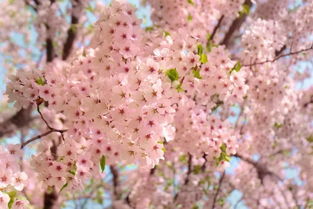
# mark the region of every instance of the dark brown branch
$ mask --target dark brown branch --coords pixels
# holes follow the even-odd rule
[[[188,162],[187,175],[184,182],[184,185],[187,185],[188,184],[190,179],[190,175],[192,172],[192,155],[188,153]]]
[[[207,157],[206,159],[207,155],[205,152],[202,157],[204,160],[204,162],[201,167],[201,171],[204,172],[206,169]]]
[[[257,62],[250,64],[243,64],[242,66],[248,67],[253,66],[260,65],[268,63],[274,62],[280,59],[281,58],[294,55],[299,54],[303,52],[305,52],[313,49],[313,44],[308,48],[302,49],[297,51],[291,52],[285,54],[281,54],[272,59],[267,60],[259,62]]]
[[[117,168],[114,166],[110,166],[110,170],[112,174],[113,189],[113,193],[116,199],[119,199],[118,189],[119,183],[119,174]]]
[[[52,62],[55,56],[54,48],[52,39],[51,38],[47,38],[46,40],[46,44],[47,56],[46,58],[47,62]]]
[[[52,62],[55,57],[55,52],[53,43],[53,39],[50,35],[50,27],[48,22],[44,23],[44,24],[47,31],[46,44],[46,55],[47,53],[46,59],[47,63]],[[45,192],[44,197],[44,204],[43,209],[52,209],[54,206],[58,198],[58,196],[55,191],[54,189],[52,192]],[[25,0],[26,5],[30,6],[33,8],[36,13],[38,13],[38,7],[39,7],[41,3],[40,0],[33,0],[35,4],[36,5],[33,5],[29,4],[28,0]],[[53,129],[46,123],[50,130],[47,132],[54,132],[58,130],[54,129]],[[51,149],[51,151],[55,151],[56,153],[56,148],[54,145]],[[50,0],[50,3],[51,5],[55,3],[55,0]],[[64,139],[63,132],[62,130],[61,132],[60,132],[63,139]],[[43,120],[42,114],[39,112]],[[33,141],[37,139],[32,140]],[[29,144],[31,142],[30,140]]]
[[[62,134],[68,130],[62,130],[56,129],[50,126],[49,124],[43,116],[40,110],[39,105],[37,105],[37,110],[41,118],[44,122],[48,128],[49,130],[44,133],[41,134],[33,137],[30,139],[26,141],[21,144],[21,148],[23,148],[28,144],[34,141],[50,134],[54,132],[60,133],[62,138],[63,138],[64,141],[64,135]]]
[[[56,129],[50,126],[49,124],[43,116],[43,115],[39,107],[39,105],[37,105],[37,110],[41,118],[49,129],[54,131],[57,132],[63,133],[67,131],[68,130],[63,129],[65,130]]]
[[[34,141],[50,134],[54,132],[53,130],[50,130],[46,132],[39,135],[35,136],[28,140],[22,143],[21,146],[22,149],[28,144]]]
[[[221,43],[221,44],[226,46],[227,47],[229,46],[230,42],[231,39],[234,33],[239,29],[240,29],[241,25],[245,22],[247,16],[248,15],[244,14],[234,20],[230,26],[229,29],[225,35]],[[252,6],[252,4],[251,0],[245,0],[244,4],[250,7]]]
[[[50,37],[49,32],[50,28],[49,23],[44,23],[44,25],[47,31],[46,44],[46,55],[47,53],[46,60],[48,62],[52,62],[55,56],[55,52],[54,48],[53,41],[52,37]],[[25,4],[30,7],[37,13],[38,13],[38,7],[40,6],[41,2],[38,0],[33,0],[33,1],[35,5],[31,4],[28,0],[25,0]],[[55,3],[55,0],[50,0],[50,3],[51,5]]]
[[[212,209],[215,209],[215,205],[217,200],[217,198],[220,192],[222,185],[225,175],[225,171],[224,171],[221,176],[219,180],[218,187],[216,193],[215,193],[213,198]]]
[[[306,108],[308,105],[313,104],[313,96],[312,94],[310,101],[309,101],[305,103],[304,103],[303,107]]]
[[[53,208],[58,197],[55,191],[54,190],[50,193],[46,192],[44,195],[44,208],[42,209],[51,209]]]
[[[238,207],[240,202],[243,200],[244,196],[244,195],[238,200],[237,201],[234,206],[234,209],[238,209],[236,208]]]
[[[188,165],[187,170],[186,177],[184,181],[183,186],[185,186],[189,183],[190,177],[191,172],[192,174],[192,156],[189,152],[188,155]],[[174,197],[174,201],[176,201],[178,199],[179,193],[180,192],[177,192]]]
[[[0,123],[0,137],[2,137],[6,135],[10,135],[14,133],[15,133],[16,129],[20,129],[25,127],[29,125],[29,123],[33,120],[31,116],[32,108],[31,106],[30,106],[25,109],[22,109],[9,118]]]
[[[70,54],[72,50],[75,39],[77,35],[77,26],[79,22],[79,16],[77,16],[77,10],[82,11],[82,2],[79,0],[73,0],[72,3],[72,8],[71,21],[71,25],[67,32],[67,38],[64,44],[63,49],[62,59],[65,60],[67,59]]]
[[[262,185],[264,180],[264,179],[266,176],[270,176],[274,177],[280,181],[282,181],[282,179],[276,174],[268,169],[265,165],[260,163],[260,162],[255,161],[245,157],[239,154],[235,154],[234,157],[237,157],[246,162],[250,164],[255,168],[259,179],[260,179]]]
[[[282,52],[288,47],[285,45],[279,50],[275,51],[275,55],[276,57],[282,54]]]
[[[31,8],[36,12],[38,11],[37,7],[33,5],[27,0],[25,0],[25,5],[29,6]],[[36,5],[37,5],[36,1],[34,1]]]
[[[217,25],[215,26],[212,33],[210,37],[210,40],[213,40],[215,36],[217,31],[221,25],[222,21],[223,21],[224,15],[222,15],[218,21]]]

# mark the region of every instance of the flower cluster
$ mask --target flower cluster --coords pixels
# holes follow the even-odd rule
[[[20,71],[11,79],[7,91],[11,99],[16,101],[16,105],[25,107],[31,104],[44,104],[50,110],[43,114],[46,119],[50,113],[62,115],[63,125],[47,119],[50,127],[68,130],[63,135],[56,133],[43,137],[38,155],[34,156],[32,164],[46,186],[52,186],[61,191],[66,184],[67,188],[78,188],[91,176],[99,176],[99,162],[105,161],[109,164],[124,163],[136,163],[143,167],[153,168],[164,156],[164,144],[169,141],[177,144],[181,151],[188,152],[200,158],[206,153],[208,159],[212,160],[224,155],[236,152],[237,147],[236,142],[238,138],[230,124],[216,116],[209,115],[223,105],[227,106],[242,102],[248,88],[245,84],[245,68],[240,69],[240,63],[231,60],[228,52],[224,47],[206,46],[203,40],[187,36],[183,39],[179,40],[180,32],[171,31],[166,33],[158,29],[152,32],[145,32],[140,26],[140,22],[135,16],[134,7],[114,1],[106,10],[95,25],[95,34],[88,49],[78,52],[69,63],[57,60],[43,71]],[[179,25],[181,31],[184,26]]]
[[[8,207],[10,200],[11,202],[10,204],[13,209],[19,209],[24,208],[28,203],[27,201],[17,196],[19,191],[22,191],[27,180],[27,174],[21,170],[22,165],[18,162],[21,162],[21,158],[23,154],[21,150],[19,145],[9,145],[5,148],[1,147],[0,152],[0,164],[1,168],[0,175],[0,207],[4,209]]]

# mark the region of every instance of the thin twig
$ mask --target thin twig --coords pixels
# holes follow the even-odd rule
[[[21,149],[22,149],[28,144],[34,141],[50,134],[54,132],[54,130],[48,130],[48,131],[42,134],[35,136],[30,139],[26,141],[21,144]]]
[[[64,138],[64,134],[62,134],[68,130],[66,130],[56,129],[50,126],[49,124],[43,116],[42,112],[40,110],[39,105],[37,105],[37,110],[40,115],[41,118],[44,122],[48,128],[49,129],[53,131],[54,132],[58,132],[60,133],[63,140],[65,140]]]
[[[237,157],[249,164],[253,166],[256,169],[258,177],[263,185],[263,181],[265,177],[266,176],[272,176],[279,180],[280,181],[282,181],[282,179],[276,174],[268,169],[265,165],[258,162],[245,157],[237,153],[231,156]]]
[[[233,35],[241,26],[245,21],[247,16],[248,15],[244,14],[243,15],[235,19],[232,23],[224,37],[224,38],[221,43],[221,45],[225,45],[227,47],[229,46],[231,38]],[[251,0],[246,0],[244,3],[244,4],[249,6],[250,8],[252,4]]]
[[[201,167],[201,171],[204,172],[206,169],[207,157],[206,159],[207,155],[205,152],[202,157],[204,160],[204,162]]]
[[[37,105],[37,110],[40,115],[41,119],[43,120],[48,128],[55,131],[56,132],[61,132],[59,133],[63,132],[66,132],[67,130],[56,129],[50,126],[46,120],[43,116],[43,115],[39,107],[39,105]]]
[[[215,26],[209,40],[213,40],[217,31],[221,25],[222,21],[223,21],[224,15],[222,15],[218,21],[217,25]]]
[[[220,192],[222,185],[225,175],[225,171],[224,170],[219,180],[218,187],[216,193],[215,193],[213,198],[212,209],[215,209],[215,205],[217,200],[217,198]]]
[[[64,130],[56,129],[50,126],[49,124],[43,116],[42,112],[40,110],[39,105],[37,105],[37,110],[41,118],[44,122],[48,128],[49,130],[44,133],[41,134],[33,137],[30,139],[26,141],[21,144],[21,148],[23,148],[28,144],[34,141],[50,134],[54,132],[60,133],[63,140],[64,140],[64,135],[62,134],[68,130]]]
[[[238,207],[240,202],[243,200],[244,196],[244,195],[235,203],[234,208],[234,209],[238,209],[236,208]]]
[[[188,153],[188,158],[189,156],[188,160],[188,164],[187,175],[184,182],[184,185],[187,185],[188,184],[190,179],[190,175],[192,171],[192,155]]]
[[[188,165],[187,170],[186,177],[184,181],[183,186],[187,185],[188,184],[190,179],[190,175],[192,172],[192,156],[189,152],[188,155]],[[178,191],[174,196],[174,202],[178,199],[179,193]]]
[[[267,60],[259,62],[257,62],[250,64],[243,64],[242,66],[248,67],[249,66],[253,66],[260,65],[268,63],[274,62],[281,58],[289,56],[298,54],[304,52],[308,51],[313,49],[313,44],[308,48],[307,48],[296,51],[284,54],[279,55],[272,59]]]

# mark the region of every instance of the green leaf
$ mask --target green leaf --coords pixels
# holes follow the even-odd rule
[[[203,64],[207,63],[208,59],[207,61],[207,55],[205,54],[203,46],[200,44],[197,46],[197,53],[200,57],[200,62]]]
[[[238,61],[234,66],[229,72],[230,75],[233,71],[239,72],[242,66],[240,62]]]
[[[204,50],[202,45],[200,43],[197,47],[197,54],[199,55],[203,54]]]
[[[273,126],[275,126],[273,127],[278,129],[284,126],[282,125],[284,124],[282,124],[275,122]]]
[[[220,148],[220,149],[222,152],[226,152],[227,148],[226,144],[224,143],[223,143]]]
[[[177,92],[183,92],[184,90],[182,87],[182,83],[179,83],[176,87]]]
[[[87,11],[93,13],[95,10],[90,4],[85,8],[86,10]]]
[[[179,75],[176,69],[177,68],[173,68],[168,70],[165,72],[165,73],[172,82],[177,80],[179,79]]]
[[[221,206],[223,206],[225,203],[225,199],[223,198],[219,198],[217,201],[217,203]]]
[[[61,193],[68,185],[68,181],[67,183],[63,185],[60,191]]]
[[[221,152],[219,156],[219,157],[216,158],[215,161],[216,159],[216,164],[218,165],[222,162],[226,161],[229,162],[231,158],[230,157],[227,153],[227,146],[224,142],[220,147]]]
[[[8,196],[9,194],[10,200],[8,203],[8,208],[11,209],[15,200],[17,193],[17,192],[13,190],[14,191],[7,192]]]
[[[313,143],[313,135],[311,135],[306,138],[306,139],[309,143]]]
[[[202,79],[202,76],[200,74],[200,69],[196,67],[194,67],[192,71],[194,77],[198,79]]]
[[[83,48],[82,56],[85,57],[87,56],[86,50],[84,49]]]
[[[67,171],[74,176],[76,175],[77,168],[76,163],[72,166],[71,170]]]
[[[164,144],[166,142],[162,141],[159,141],[156,143],[160,144]]]
[[[70,29],[71,30],[75,33],[76,33],[78,29],[78,25],[80,24],[71,24]]]
[[[200,209],[198,205],[193,205],[191,209]]]
[[[208,62],[207,55],[204,53],[200,55],[200,61],[203,65],[204,64]]]
[[[97,190],[95,201],[99,204],[103,204],[104,200],[103,202],[104,198],[103,199],[104,192],[103,191],[99,189],[100,190]]]
[[[209,37],[207,41],[206,48],[208,52],[211,52],[213,47],[217,47],[218,45],[213,43],[213,42],[210,38],[210,36],[207,37]]]
[[[202,166],[200,165],[195,165],[193,169],[193,173],[197,175],[198,174],[202,171],[201,170]]]
[[[183,154],[185,155],[181,155],[179,158],[179,161],[183,163],[187,163],[188,159],[187,161],[187,155]]]
[[[145,30],[146,31],[153,31],[154,29],[154,27],[152,26],[148,26],[150,27],[146,27]]]
[[[40,77],[36,79],[35,78],[35,82],[39,85],[44,86],[46,84],[46,80],[44,78]]]
[[[88,34],[89,33],[90,33],[94,30],[94,26],[91,24],[90,23],[87,27]]]
[[[187,0],[188,3],[192,5],[194,5],[194,4],[193,0]]]
[[[212,35],[209,33],[207,33],[207,39],[208,41],[211,40]]]
[[[164,31],[163,34],[164,37],[166,37],[171,35],[170,32],[166,31]]]
[[[187,19],[188,21],[192,21],[193,17],[191,14],[188,14]]]
[[[103,172],[105,168],[106,162],[106,158],[103,154],[100,160],[100,166],[101,172]]]
[[[308,200],[307,205],[307,209],[313,209],[313,198],[312,200]]]
[[[244,15],[248,15],[250,12],[250,6],[248,4],[244,4],[242,5],[242,9],[243,10],[239,11],[239,15],[240,17]]]

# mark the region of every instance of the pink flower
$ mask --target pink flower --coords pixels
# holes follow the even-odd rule
[[[8,208],[8,204],[10,200],[9,194],[8,196],[6,193],[2,192],[0,192],[0,208],[2,209],[6,209]]]

